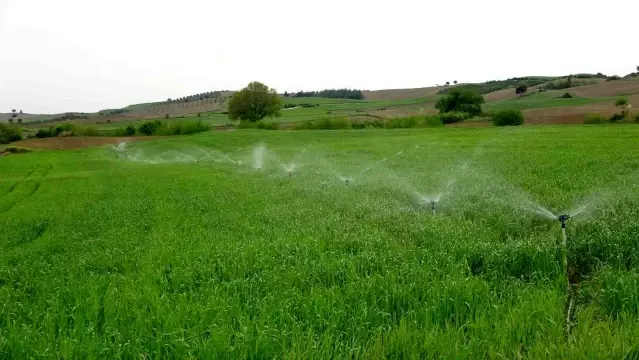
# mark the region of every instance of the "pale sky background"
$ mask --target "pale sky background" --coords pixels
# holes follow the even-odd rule
[[[639,12],[639,0],[547,0],[525,1],[503,0],[412,1],[338,0],[309,1],[293,0],[179,0],[0,0],[0,113],[22,108],[27,113],[91,112],[214,90],[239,89],[253,80],[261,81],[281,92],[346,87],[372,90],[390,88],[424,87],[448,81],[473,82],[529,75],[562,75],[585,72],[626,75],[639,65],[639,48],[636,44],[636,16]]]

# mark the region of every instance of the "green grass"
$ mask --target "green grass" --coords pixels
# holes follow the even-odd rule
[[[539,108],[558,107],[568,107],[577,106],[608,101],[614,102],[617,97],[582,98],[584,97],[564,98],[557,98],[567,91],[563,90],[558,90],[556,91],[547,91],[539,93],[535,93],[525,96],[517,98],[487,103],[483,106],[487,110],[502,110],[506,109],[519,110],[523,110]]]
[[[616,126],[336,131],[234,131],[174,137],[130,144],[129,160],[119,159],[107,148],[40,152],[0,157],[0,358],[269,358],[327,359],[332,358],[621,358],[636,348],[639,337],[639,220],[637,126]],[[568,226],[570,267],[582,272],[575,327],[567,339],[565,329],[565,279],[561,264],[558,222],[520,210],[525,195],[556,211],[567,209],[600,188],[611,191],[591,218],[571,219]],[[437,193],[454,177],[458,181],[441,200],[437,216],[416,206],[410,186],[424,193]],[[270,150],[261,171],[223,161],[218,151],[251,165],[254,148],[260,143]],[[277,160],[299,164],[292,177],[286,176]],[[356,177],[347,187],[334,174]],[[389,159],[359,176],[366,168],[391,155]],[[178,162],[206,154],[200,162]],[[154,164],[131,160],[158,160]]]

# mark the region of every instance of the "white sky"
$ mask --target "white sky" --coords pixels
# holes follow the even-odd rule
[[[76,111],[88,112],[214,90],[239,89],[252,80],[262,81],[281,92],[343,87],[367,89],[422,87],[450,81],[471,82],[530,75],[560,75],[583,72],[626,75],[639,65],[639,47],[633,44],[636,37],[635,15],[639,13],[639,0],[541,0],[531,1],[497,0],[418,1],[336,0],[311,1],[295,0],[179,0],[0,0],[0,112],[9,112],[13,107],[29,113]]]

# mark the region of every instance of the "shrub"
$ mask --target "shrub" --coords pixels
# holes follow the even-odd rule
[[[601,124],[608,123],[608,119],[604,116],[600,114],[587,114],[585,118],[583,123],[586,124]]]
[[[446,112],[448,113],[444,113],[440,114],[440,119],[443,124],[449,124],[454,123],[461,122],[471,117],[468,113],[464,112]]]
[[[396,118],[389,120],[386,124],[386,128],[392,129],[397,128],[413,128],[418,122],[418,117],[413,116],[413,117]]]
[[[639,113],[637,114],[636,115],[634,121],[634,122],[639,124]]]
[[[474,116],[480,115],[482,111],[481,106],[485,101],[483,97],[472,90],[462,87],[451,90],[447,95],[440,98],[437,102],[435,106],[441,114],[449,112],[464,112]]]
[[[270,122],[266,122],[261,120],[257,122],[257,129],[268,130],[275,130],[277,129],[274,123]]]
[[[433,116],[427,116],[425,119],[425,124],[428,126],[432,127],[443,126],[443,123],[440,116],[436,115],[431,115]]]
[[[139,126],[138,131],[140,134],[149,136],[155,134],[162,125],[162,122],[158,120],[154,121],[148,121]]]
[[[570,93],[566,92],[564,94],[559,97],[562,98],[573,98],[573,97]]]
[[[616,107],[620,107],[624,108],[627,107],[628,103],[628,102],[627,98],[623,97],[621,97],[616,100],[615,105]]]
[[[102,134],[94,127],[88,126],[84,126],[86,127],[76,127],[69,133],[73,135],[86,136],[101,136]]]
[[[40,129],[39,129],[35,135],[35,137],[39,138],[43,138],[52,137],[52,134],[50,130]]]
[[[134,136],[136,132],[136,130],[134,126],[130,125],[126,127],[125,132],[127,136]]]
[[[12,142],[21,140],[22,136],[20,127],[10,125],[0,124],[0,144],[6,144]]]
[[[5,149],[5,152],[14,154],[23,153],[27,153],[32,151],[32,150],[27,148],[17,147],[12,146]]]
[[[502,110],[495,113],[492,118],[493,124],[496,126],[514,126],[523,124],[524,120],[524,117],[522,112],[518,110]]]
[[[607,79],[607,81],[611,81],[620,80],[621,78],[617,75],[611,75],[613,76],[609,76]]]

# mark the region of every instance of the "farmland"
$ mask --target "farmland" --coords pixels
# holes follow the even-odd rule
[[[453,128],[344,131],[275,131],[241,130],[162,138],[115,147],[39,151],[0,158],[0,358],[316,358],[636,358],[639,350],[639,208],[637,127],[633,125],[457,129]],[[359,108],[422,107],[433,100],[326,101],[317,107],[286,110],[278,121],[297,120],[331,111],[356,112]],[[567,270],[564,266],[559,222],[548,217],[565,211],[577,216],[567,222]],[[510,101],[526,109],[525,101],[556,105],[542,94]],[[428,199],[438,199],[436,215],[432,215]]]

